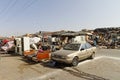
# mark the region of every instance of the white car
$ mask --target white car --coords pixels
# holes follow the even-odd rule
[[[92,46],[88,43],[68,43],[70,44],[66,44],[63,48],[63,49],[60,50],[55,52],[51,53],[51,59],[54,61],[59,62],[63,62],[68,64],[72,64],[73,66],[77,66],[79,62],[79,61],[84,59],[89,58],[93,59],[95,55],[96,49],[97,48]]]

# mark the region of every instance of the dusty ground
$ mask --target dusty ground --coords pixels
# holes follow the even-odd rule
[[[37,63],[37,64],[33,62],[26,62],[26,60],[25,60],[21,57],[20,56],[16,56],[2,55],[0,62],[0,80],[28,80],[34,77],[37,77],[45,74],[46,73],[54,71],[56,69],[48,68],[50,67],[45,67],[42,65],[39,64],[41,63]]]
[[[100,57],[102,58],[97,58],[94,60],[85,62],[76,67],[67,67],[63,69],[61,69],[63,70],[58,72],[60,73],[54,73],[56,74],[50,75],[50,76],[43,79],[44,78],[39,78],[34,80],[120,80],[120,59],[117,59],[105,57]]]
[[[120,80],[120,58],[119,60],[120,54],[120,50],[108,49],[98,49],[98,51],[96,55],[96,59],[92,60],[87,60],[80,62],[80,64],[76,67],[68,67],[68,66],[61,68],[52,67],[50,64],[41,62],[42,63],[37,63],[37,64],[32,62],[28,62],[25,60],[20,56],[14,56],[7,54],[8,55],[3,54],[1,55],[0,64],[0,80],[63,80],[61,79],[66,80],[107,80],[105,79],[112,80]],[[104,56],[106,57],[101,57]]]

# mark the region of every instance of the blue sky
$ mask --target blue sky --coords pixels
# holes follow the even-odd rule
[[[82,29],[94,29],[100,27],[119,27],[120,25],[120,0],[0,0],[0,36],[4,36],[21,35],[27,33],[32,33],[40,31],[51,31],[66,30],[70,30],[79,31]]]

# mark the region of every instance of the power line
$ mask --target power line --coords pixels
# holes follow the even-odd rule
[[[6,9],[8,9],[10,5],[11,0],[9,0],[6,7],[4,8],[0,11],[0,15],[6,11]]]
[[[14,4],[11,4],[10,8],[14,7],[16,4],[18,0],[16,0],[12,3]]]
[[[39,0],[30,0],[28,1],[22,6],[22,10],[16,11],[18,13],[16,13],[11,16],[14,16],[14,18],[18,16],[19,15],[20,15],[30,7],[36,2]],[[9,18],[5,20],[5,22],[9,21]],[[16,3],[15,1],[14,4],[12,5],[13,7]],[[17,1],[18,0],[16,0],[16,1]],[[13,20],[13,17],[12,18]]]
[[[30,7],[36,2],[39,0],[34,0],[30,1],[27,5],[25,5],[24,9],[28,9]]]
[[[13,8],[16,4],[18,0],[14,0],[12,3],[11,0],[8,2],[11,2],[11,4],[9,3],[10,4],[6,7],[7,8],[3,10],[4,12],[3,11],[4,14],[0,17],[3,17],[10,12],[8,11]]]

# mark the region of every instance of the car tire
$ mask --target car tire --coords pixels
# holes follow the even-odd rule
[[[77,66],[79,62],[78,59],[78,57],[74,57],[71,64],[73,66]]]

